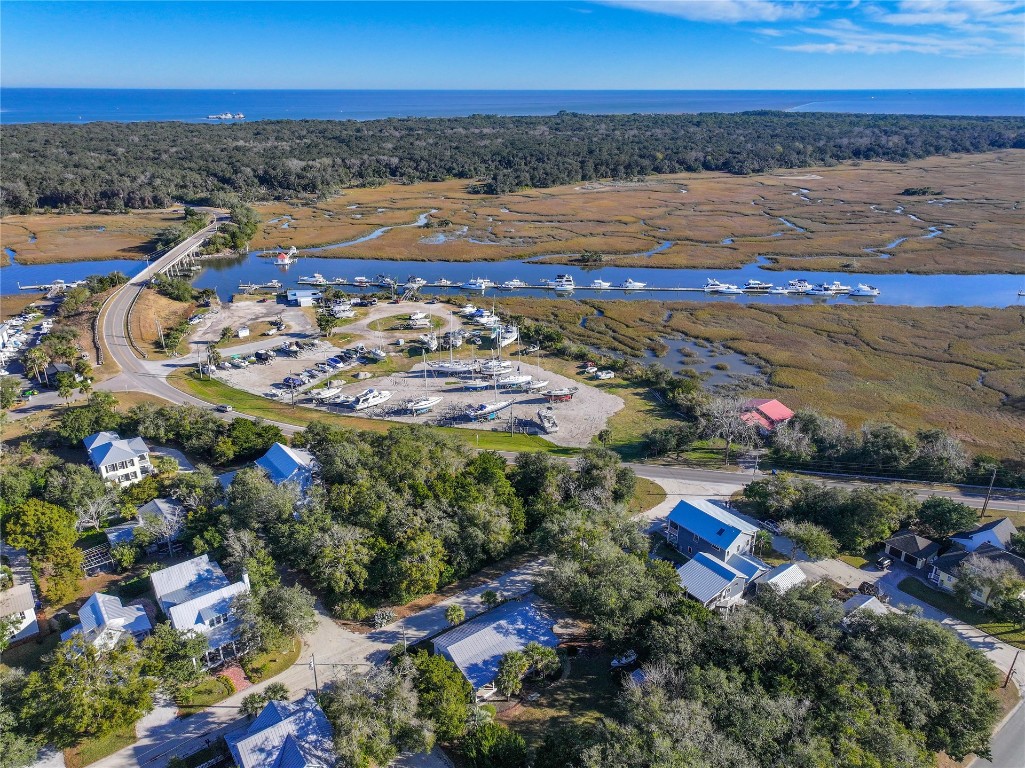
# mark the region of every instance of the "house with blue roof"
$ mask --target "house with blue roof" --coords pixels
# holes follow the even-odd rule
[[[146,443],[139,437],[123,439],[115,432],[103,431],[86,437],[83,442],[89,457],[89,461],[105,482],[115,483],[120,487],[132,484],[142,479],[154,471],[150,458],[150,450]]]
[[[138,642],[151,633],[153,628],[145,609],[138,605],[124,606],[117,597],[96,592],[79,609],[79,623],[62,634],[60,640],[65,641],[77,635],[81,635],[84,641],[101,650],[110,650],[129,637]]]
[[[288,482],[297,484],[303,492],[307,491],[312,482],[315,465],[315,459],[310,452],[299,449],[295,449],[280,443],[274,443],[264,456],[256,460],[255,464],[266,472],[271,481],[278,485]]]
[[[244,573],[240,582],[231,583],[218,564],[206,554],[155,572],[150,576],[157,602],[176,630],[184,631],[192,630],[204,635],[208,641],[208,649],[202,662],[208,669],[235,657],[243,650],[239,636],[240,622],[232,613],[232,604],[237,596],[250,592],[249,576]]]
[[[337,764],[337,756],[333,748],[333,729],[311,692],[297,702],[271,701],[244,731],[226,734],[224,738],[237,768],[329,768]]]
[[[434,652],[452,661],[469,682],[478,698],[488,698],[496,692],[495,680],[501,659],[506,653],[523,650],[531,641],[552,649],[558,646],[558,640],[554,632],[556,618],[533,594],[520,599],[509,601],[446,632],[433,640]]]
[[[703,552],[720,561],[727,562],[736,555],[746,555],[752,553],[758,528],[712,503],[699,497],[680,501],[669,514],[666,534],[668,542],[682,554],[693,557],[699,552]]]

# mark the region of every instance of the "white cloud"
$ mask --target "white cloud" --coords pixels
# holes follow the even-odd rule
[[[818,38],[827,38],[822,42],[809,42],[780,46],[783,50],[811,53],[857,53],[870,55],[909,52],[924,54],[961,57],[982,54],[1021,54],[1020,45],[1011,40],[985,34],[980,30],[974,30],[970,33],[966,30],[959,33],[941,29],[926,33],[907,31],[893,31],[865,28],[843,18],[821,26],[800,28],[800,33]]]
[[[672,16],[693,21],[722,23],[767,22],[807,19],[818,15],[817,3],[809,2],[766,0],[602,0],[604,5],[611,5],[635,10]]]

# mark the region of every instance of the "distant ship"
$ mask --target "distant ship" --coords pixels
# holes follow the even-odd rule
[[[233,119],[240,120],[245,119],[245,115],[240,112],[237,113],[225,112],[224,113],[207,115],[207,119],[212,120],[228,120]]]

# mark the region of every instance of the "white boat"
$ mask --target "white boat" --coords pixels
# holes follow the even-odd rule
[[[595,373],[595,378],[599,380],[608,380],[614,378],[615,375],[613,371],[609,370],[602,370]]]
[[[335,308],[331,311],[334,317],[340,319],[351,319],[356,317],[356,312],[351,309],[345,309]]]
[[[539,409],[537,413],[539,423],[546,434],[555,434],[558,430],[558,424],[554,414],[554,410],[551,405],[546,408]]]
[[[577,387],[571,386],[551,390],[547,390],[542,394],[552,402],[567,402],[571,400],[578,389]]]
[[[593,375],[598,372],[598,368],[592,365],[584,368],[584,373],[589,375]]]
[[[773,287],[767,292],[771,295],[788,295],[792,292],[791,289],[784,287]]]
[[[805,292],[807,295],[814,296],[832,296],[837,295],[837,291],[833,289],[830,285],[823,283],[823,284],[815,286]]]
[[[828,285],[835,293],[847,293],[851,291],[851,286],[842,284],[838,281],[834,281]]]
[[[464,283],[460,286],[465,290],[482,291],[494,286],[494,282],[486,278],[474,278]]]
[[[647,284],[643,282],[635,281],[631,279],[628,279],[622,283],[620,287],[626,290],[637,290],[645,288]]]
[[[773,284],[755,279],[752,278],[746,281],[743,288],[748,291],[768,291],[774,288]]]
[[[492,339],[496,342],[498,347],[501,348],[515,342],[519,339],[519,332],[517,327],[512,325],[496,326],[492,334]]]
[[[314,273],[312,276],[300,277],[298,282],[307,284],[318,285],[325,285],[328,281],[321,273]]]
[[[383,361],[387,358],[387,354],[384,350],[379,347],[375,347],[370,350],[367,354],[371,357],[379,361]]]
[[[417,311],[410,314],[407,318],[411,321],[415,321],[428,320],[430,316],[426,313]]]
[[[358,411],[373,407],[389,400],[393,394],[391,391],[385,390],[367,389],[355,397],[349,407],[353,410]]]
[[[508,291],[520,289],[528,286],[527,282],[518,279],[509,280],[504,282],[498,287],[502,290],[506,290]]]
[[[449,279],[441,278],[435,281],[435,285],[440,287],[444,287],[451,286],[453,283]]]
[[[530,383],[532,380],[532,376],[517,374],[513,374],[511,375],[503,376],[497,379],[497,384],[499,387],[514,388],[518,388]]]
[[[496,401],[491,403],[487,403],[467,408],[465,412],[467,417],[471,420],[476,421],[485,421],[493,419],[497,414],[513,405],[512,401]]]
[[[601,290],[610,288],[612,284],[608,281],[604,281],[600,279],[594,279],[590,285],[591,288],[594,289]]]
[[[494,384],[492,380],[478,379],[473,379],[462,382],[462,388],[469,391],[479,391],[491,388]]]
[[[431,325],[430,321],[426,319],[420,320],[413,320],[407,321],[403,327],[409,330],[430,329]]]
[[[464,342],[464,335],[460,332],[446,332],[442,338],[442,345],[448,349],[455,349],[461,347]]]
[[[416,290],[426,285],[427,281],[422,278],[414,276],[410,276],[404,286],[408,290]]]
[[[812,289],[814,286],[805,279],[796,279],[788,281],[788,286],[792,293],[805,293]]]
[[[863,283],[859,283],[856,288],[850,291],[849,295],[853,297],[875,297],[880,295],[880,290],[873,286]]]
[[[436,334],[432,333],[419,335],[418,339],[420,342],[427,350],[432,352],[437,350],[439,344]]]
[[[738,295],[744,293],[743,289],[742,289],[735,285],[729,284],[723,284],[723,287],[719,288],[716,293],[727,295]]]
[[[368,286],[370,282],[369,279],[364,276],[358,276],[353,279],[353,285],[364,287]]]
[[[470,374],[477,370],[477,365],[467,362],[450,360],[431,363],[430,367],[435,374],[452,375],[459,375]]]
[[[411,401],[406,404],[407,409],[411,415],[422,415],[430,411],[436,405],[441,402],[443,398],[439,396],[430,396]]]
[[[713,278],[707,278],[704,287],[703,285],[703,290],[708,291],[717,291],[729,284],[725,284]]]
[[[550,279],[545,281],[548,287],[557,291],[572,291],[575,287],[575,282],[571,274],[558,274],[554,280]]]
[[[326,401],[336,396],[341,392],[341,388],[327,388],[319,390],[310,393],[314,398],[320,401]]]
[[[475,305],[471,304],[467,304],[460,310],[456,313],[465,317],[469,317],[476,313],[478,309]]]
[[[549,380],[533,380],[523,387],[526,391],[539,391],[545,389],[549,384]]]
[[[487,375],[498,375],[504,373],[512,368],[512,364],[510,361],[502,360],[488,360],[480,365],[480,373]]]

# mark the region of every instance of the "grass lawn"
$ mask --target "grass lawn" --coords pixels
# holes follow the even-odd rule
[[[225,350],[237,346],[251,343],[260,339],[272,326],[271,322],[264,320],[257,320],[247,324],[250,330],[249,336],[242,338],[237,337],[237,329],[235,329],[236,333],[227,339],[216,344],[217,349]]]
[[[270,651],[260,654],[243,664],[247,677],[255,684],[276,676],[294,664],[300,655],[302,648],[302,641],[298,638],[293,638],[288,646],[282,650]]]
[[[785,554],[771,548],[768,553],[764,553],[759,550],[755,554],[766,563],[774,567],[791,561],[791,558]]]
[[[587,658],[577,657],[569,659],[570,668],[566,679],[536,687],[528,684],[524,688],[522,703],[503,712],[498,716],[499,720],[525,738],[530,746],[536,749],[541,745],[546,730],[553,725],[566,725],[570,723],[593,723],[604,715],[610,715],[619,685],[611,673],[610,666],[611,657],[606,653]],[[528,702],[525,697],[534,691],[540,694],[536,701]]]
[[[1025,629],[1018,627],[1012,623],[995,620],[989,613],[964,605],[953,596],[934,590],[913,577],[908,577],[900,582],[899,589],[907,594],[917,598],[959,620],[972,625],[1000,640],[1018,648],[1025,649]]]
[[[55,632],[48,635],[38,642],[34,640],[5,650],[0,658],[1,666],[22,668],[26,673],[40,670],[42,666],[42,657],[55,649],[60,640],[60,634]]]
[[[133,725],[123,729],[114,731],[104,736],[86,740],[76,747],[64,751],[65,765],[69,768],[78,768],[89,765],[122,749],[136,742],[135,726]]]
[[[201,711],[207,707],[217,703],[232,695],[235,691],[233,684],[225,677],[208,676],[193,688],[186,693],[178,703],[179,713],[183,718]]]
[[[836,558],[856,568],[861,569],[868,565],[870,561],[864,557],[857,555],[840,555]]]
[[[657,483],[647,478],[637,477],[635,490],[628,506],[629,515],[634,516],[645,513],[662,503],[666,498],[666,494],[663,488]]]
[[[403,331],[408,333],[421,334],[431,330],[436,330],[442,327],[445,322],[443,318],[431,315],[428,318],[431,324],[431,329],[409,329],[404,326],[409,322],[409,313],[403,313],[384,317],[370,322],[367,327],[372,331],[378,332],[387,331]]]
[[[231,405],[237,411],[253,417],[300,426],[305,426],[315,421],[346,428],[384,432],[398,424],[385,420],[345,416],[299,406],[293,407],[286,403],[277,402],[231,387],[214,379],[199,379],[183,371],[178,371],[168,378],[169,383],[181,390],[211,403]],[[438,427],[443,431],[481,449],[516,452],[531,452],[544,451],[558,455],[570,456],[577,454],[577,449],[556,446],[536,436],[447,427]]]

